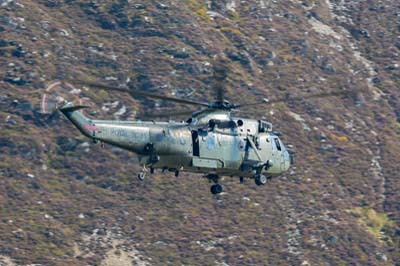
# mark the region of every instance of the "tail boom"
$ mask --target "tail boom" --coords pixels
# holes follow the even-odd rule
[[[88,107],[84,106],[76,106],[72,104],[67,104],[63,106],[59,109],[74,125],[81,133],[90,138],[94,138],[92,133],[94,129],[93,128],[95,127],[90,119],[83,115],[79,110],[86,108]]]

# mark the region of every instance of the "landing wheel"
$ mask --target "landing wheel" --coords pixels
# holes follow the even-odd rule
[[[240,180],[239,178],[240,181],[240,184],[244,184],[244,177],[240,176]]]
[[[142,181],[145,179],[146,173],[144,172],[140,172],[138,175],[138,179]]]
[[[256,175],[255,177],[255,181],[256,185],[260,186],[261,185],[265,185],[267,182],[267,177],[266,177],[263,175]]]
[[[212,185],[210,190],[212,194],[220,194],[223,190],[222,186],[219,184],[216,184]]]

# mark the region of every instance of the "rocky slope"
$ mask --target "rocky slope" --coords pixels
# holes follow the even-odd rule
[[[394,1],[273,1],[263,0],[197,1],[193,0],[143,1],[132,0],[106,1],[67,0],[36,1],[0,0],[0,265],[330,265],[400,265],[400,145],[399,58],[400,5]],[[89,78],[118,83],[128,82],[144,90],[205,100],[212,98],[212,61],[216,54],[224,54],[228,61],[227,96],[236,103],[266,97],[298,96],[343,89],[356,92],[351,97],[307,100],[244,110],[241,115],[269,119],[297,152],[297,165],[286,175],[261,188],[248,181],[244,187],[235,179],[223,179],[226,193],[216,197],[209,195],[209,184],[197,175],[183,174],[178,178],[160,172],[140,184],[135,177],[138,166],[134,155],[108,146],[104,149],[89,142],[62,117],[50,118],[39,113],[40,97],[49,81],[57,79]],[[173,105],[142,99],[129,99],[121,95],[89,90],[85,92],[94,104],[92,115],[113,119],[119,110],[123,119]]]

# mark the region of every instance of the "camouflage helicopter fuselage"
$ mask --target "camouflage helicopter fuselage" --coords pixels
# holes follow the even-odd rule
[[[138,154],[140,165],[152,168],[159,168],[176,171],[184,171],[209,174],[216,176],[226,175],[230,176],[251,177],[262,174],[271,177],[280,175],[290,167],[290,154],[278,137],[272,131],[272,126],[268,123],[258,120],[237,118],[231,117],[229,111],[221,110],[202,111],[194,114],[188,122],[158,122],[93,120],[88,118],[79,111],[82,107],[67,104],[59,110],[86,136],[94,140],[110,144]]]

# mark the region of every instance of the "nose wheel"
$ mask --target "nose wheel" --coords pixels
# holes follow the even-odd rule
[[[220,194],[223,190],[222,186],[219,184],[215,184],[211,186],[210,190],[212,194],[217,195],[215,194]]]
[[[222,186],[218,183],[219,177],[218,175],[214,174],[208,174],[206,177],[208,178],[209,182],[213,182],[215,183],[211,186],[210,190],[213,195],[220,194],[223,190]]]
[[[138,179],[141,181],[143,181],[145,179],[146,175],[146,173],[144,172],[140,172],[138,175]]]
[[[261,185],[265,185],[266,184],[268,179],[267,178],[267,177],[261,174],[256,174],[258,175],[254,175],[256,176],[254,177],[256,185],[261,186]]]

